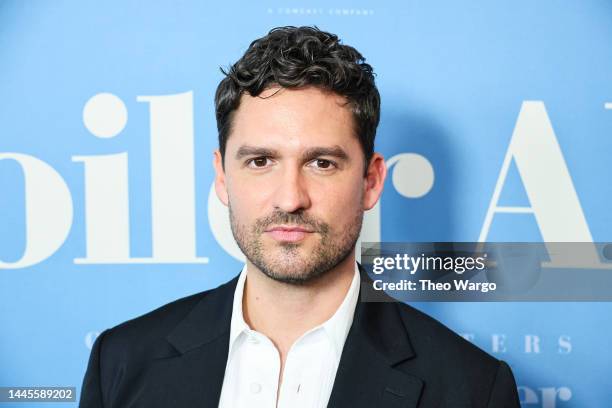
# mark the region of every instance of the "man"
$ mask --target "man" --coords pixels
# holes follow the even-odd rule
[[[361,228],[364,211],[373,208],[381,194],[386,174],[383,156],[373,152],[374,138],[379,118],[380,100],[371,68],[354,48],[339,43],[337,36],[309,27],[282,27],[253,42],[243,57],[233,65],[219,86],[215,97],[220,149],[214,152],[215,186],[218,197],[229,209],[232,231],[247,260],[240,275],[220,287],[179,300],[100,334],[93,347],[81,394],[81,407],[354,407],[519,407],[516,386],[509,367],[472,345],[436,321],[406,305],[394,302],[359,302],[360,282],[370,279],[355,261],[355,247]]]

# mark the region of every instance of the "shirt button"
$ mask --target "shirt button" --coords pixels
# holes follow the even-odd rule
[[[253,382],[253,383],[250,384],[250,389],[251,393],[256,394],[258,394],[261,390],[262,386],[258,383]]]

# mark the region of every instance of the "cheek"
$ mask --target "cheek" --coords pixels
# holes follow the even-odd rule
[[[242,225],[250,224],[253,217],[254,208],[256,207],[253,196],[243,189],[238,189],[234,190],[228,189],[228,194],[229,204],[231,208],[232,215],[235,221]]]
[[[241,186],[235,185],[229,192],[229,200],[234,221],[247,231],[252,232],[258,222],[260,222],[265,218],[270,216],[272,212],[272,207],[267,197],[262,191],[264,188],[260,185],[254,184],[248,185],[246,184]]]
[[[363,190],[360,185],[356,185],[353,181],[351,188],[347,186],[348,183],[331,191],[327,191],[322,198],[322,202],[326,209],[327,215],[326,214],[327,221],[331,226],[338,225],[344,226],[351,223],[354,219],[356,213],[363,212]]]
[[[239,174],[233,176],[227,182],[228,193],[236,199],[233,201],[238,201],[250,203],[259,203],[267,199],[267,198],[271,193],[271,189],[275,184],[275,180],[270,178],[252,177]]]

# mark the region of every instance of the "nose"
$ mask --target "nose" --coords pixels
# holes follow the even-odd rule
[[[309,208],[311,204],[307,186],[307,181],[299,168],[292,167],[290,168],[285,168],[279,176],[280,180],[274,196],[274,205],[275,209],[279,209],[285,212],[292,213],[300,210]]]

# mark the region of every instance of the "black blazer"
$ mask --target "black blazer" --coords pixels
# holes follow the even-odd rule
[[[514,378],[507,364],[492,357],[432,318],[405,304],[397,302],[359,302],[340,360],[328,407],[334,408],[449,407],[520,407]],[[174,407],[203,408],[218,406],[227,358],[233,297],[238,277],[216,288],[177,300],[147,314],[104,331],[94,343],[83,383],[80,400],[80,408],[117,408],[121,407],[166,408]],[[362,291],[371,281],[361,266]]]

